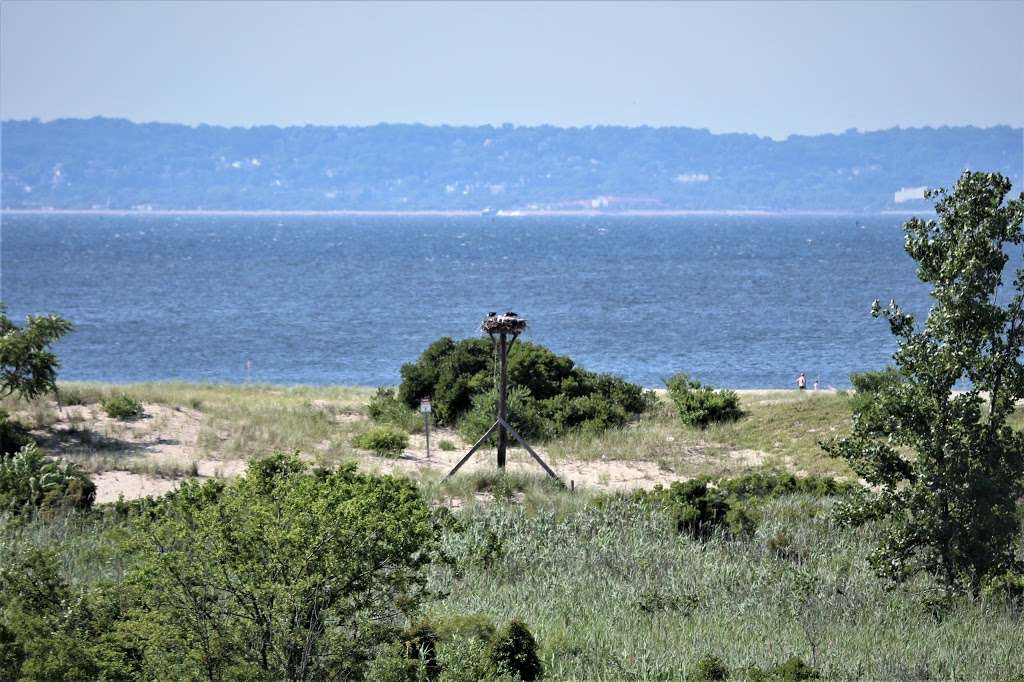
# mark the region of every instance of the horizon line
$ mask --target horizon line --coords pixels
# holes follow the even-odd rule
[[[964,124],[916,125],[907,126],[899,125],[868,130],[853,127],[837,132],[805,133],[790,133],[785,137],[779,138],[752,132],[738,131],[713,132],[708,128],[681,124],[675,125],[626,124],[598,123],[568,126],[552,124],[519,124],[511,122],[470,124],[458,124],[382,121],[370,124],[324,123],[295,123],[291,124],[257,123],[248,125],[215,123],[190,123],[177,121],[155,120],[141,121],[122,116],[110,116],[99,114],[89,117],[59,117],[47,119],[37,116],[29,118],[0,118],[0,125],[15,123],[39,123],[45,125],[67,121],[84,122],[99,120],[126,123],[139,126],[152,125],[179,126],[193,129],[208,128],[253,130],[263,128],[289,129],[294,128],[349,128],[366,129],[380,127],[411,127],[465,129],[489,128],[496,129],[531,129],[550,128],[560,130],[624,129],[629,130],[687,130],[707,133],[714,136],[741,135],[780,142],[795,137],[834,137],[850,134],[863,135],[895,131],[970,129],[986,131],[1004,128],[1024,133],[1024,126],[1016,126],[1011,123],[999,123],[991,125]]]

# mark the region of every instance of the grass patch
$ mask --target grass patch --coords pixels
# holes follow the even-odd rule
[[[445,544],[455,566],[435,566],[431,586],[450,595],[430,608],[430,617],[442,619],[472,612],[523,620],[538,639],[546,680],[681,679],[701,662],[715,656],[733,679],[746,679],[748,672],[777,670],[796,657],[828,679],[1011,679],[1024,672],[1024,661],[1018,657],[1020,616],[994,602],[959,600],[940,619],[933,616],[922,599],[938,586],[925,577],[897,589],[874,575],[863,559],[876,542],[873,528],[839,529],[831,521],[832,499],[796,494],[766,501],[762,523],[750,538],[729,539],[718,533],[703,543],[673,532],[668,518],[650,507],[619,498],[561,513],[500,504],[469,506],[457,515],[463,530],[446,534]],[[785,536],[791,551],[781,554],[770,540]]]

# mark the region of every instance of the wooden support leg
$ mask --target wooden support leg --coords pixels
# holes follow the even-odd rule
[[[494,431],[499,425],[499,421],[496,421],[472,447],[467,453],[445,477],[445,479],[449,478],[457,472],[470,458],[475,452]]]
[[[564,486],[564,484],[558,476],[554,472],[532,448],[527,443],[513,427],[503,420],[500,420],[511,435],[519,442],[547,473],[551,477]]]

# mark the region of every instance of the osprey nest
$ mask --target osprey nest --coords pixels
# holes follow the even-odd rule
[[[481,330],[489,334],[500,333],[519,334],[527,327],[527,319],[521,318],[514,312],[509,311],[501,315],[492,312],[481,322]]]

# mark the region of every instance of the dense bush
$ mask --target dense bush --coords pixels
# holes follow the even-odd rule
[[[1019,611],[1024,611],[1024,566],[1019,566],[1014,570],[1010,570],[986,580],[982,593],[988,598],[996,602],[1002,602],[1010,607]]]
[[[821,674],[798,657],[791,657],[783,663],[768,669],[763,669],[755,667],[748,672],[748,679],[752,682],[800,682],[821,679]]]
[[[668,513],[675,530],[680,533],[685,533],[697,539],[707,539],[726,522],[731,507],[724,493],[710,487],[706,479],[695,479],[687,481],[675,481],[667,488],[660,485],[649,491],[639,491],[633,494],[635,498],[662,506]]]
[[[791,494],[801,493],[819,496],[843,495],[859,490],[860,486],[853,482],[839,481],[831,477],[811,475],[803,477],[798,477],[781,469],[765,468],[751,471],[735,477],[722,479],[717,482],[718,486],[727,493],[741,499],[776,497]]]
[[[735,421],[741,417],[739,396],[732,390],[716,390],[695,380],[691,379],[684,373],[679,373],[665,380],[669,396],[675,405],[680,417],[684,423],[702,428],[717,422]]]
[[[537,651],[537,643],[525,624],[517,620],[513,620],[492,638],[487,649],[489,661],[498,675],[512,675],[525,682],[529,682],[539,679],[544,672]]]
[[[849,400],[852,410],[856,415],[864,412],[876,399],[879,393],[885,388],[897,385],[902,382],[899,372],[894,367],[888,367],[883,370],[870,371],[850,374],[849,379],[855,391]]]
[[[737,537],[750,536],[755,532],[761,520],[761,503],[766,499],[798,493],[820,496],[849,494],[860,489],[856,484],[837,481],[833,478],[812,476],[800,478],[776,469],[763,469],[732,478],[702,477],[685,481],[675,481],[668,488],[658,485],[649,491],[640,490],[630,494],[633,499],[661,507],[667,512],[676,531],[705,541],[719,528]]]
[[[345,679],[358,678],[377,644],[398,641],[403,613],[415,613],[425,587],[425,571],[438,538],[429,508],[412,483],[397,478],[361,475],[352,464],[333,471],[308,472],[295,456],[278,456],[252,467],[245,477],[227,484],[187,482],[149,514],[136,520],[138,557],[128,581],[145,595],[146,609],[134,614],[131,629],[141,634],[140,654],[153,674],[146,677],[164,679],[173,670],[177,679]],[[194,652],[186,659],[180,651]]]
[[[358,448],[372,451],[380,456],[394,457],[400,455],[409,444],[409,439],[406,433],[390,428],[383,427],[372,429],[354,437],[353,445]]]
[[[27,512],[39,510],[52,512],[61,509],[89,509],[96,498],[96,485],[74,463],[57,461],[46,456],[35,444],[25,446],[13,455],[0,461],[0,511]]]
[[[550,424],[538,410],[538,402],[532,399],[526,387],[512,386],[508,394],[508,422],[522,437],[529,440],[547,438],[551,433]],[[498,396],[495,388],[474,396],[471,410],[467,412],[459,422],[459,430],[464,439],[472,443],[479,439],[494,422],[497,414]],[[495,443],[496,435],[491,435],[490,441]]]
[[[571,358],[560,356],[539,345],[520,341],[514,344],[509,352],[510,422],[526,438],[549,438],[575,430],[594,432],[625,424],[632,416],[646,411],[653,403],[653,397],[639,386],[610,375],[589,372],[575,366]],[[457,342],[445,337],[431,344],[415,363],[403,364],[398,399],[409,407],[415,407],[421,397],[430,396],[433,400],[435,421],[443,425],[458,425],[468,440],[477,440],[494,421],[496,413],[495,354],[492,342],[486,338],[468,339]]]
[[[686,676],[687,682],[715,682],[727,680],[729,676],[729,671],[722,659],[714,655],[706,655],[697,661]]]
[[[142,404],[124,393],[107,399],[103,400],[101,404],[106,414],[110,417],[115,419],[126,420],[134,419],[142,416],[144,412]]]

